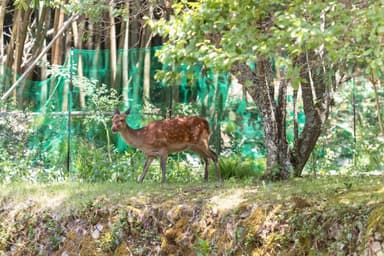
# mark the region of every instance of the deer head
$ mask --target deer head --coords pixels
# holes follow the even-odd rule
[[[127,125],[125,121],[130,112],[131,109],[130,108],[122,114],[120,112],[118,109],[115,109],[114,114],[112,121],[112,132],[116,133],[121,131],[122,129],[126,128]]]

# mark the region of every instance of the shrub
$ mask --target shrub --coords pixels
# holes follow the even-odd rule
[[[235,155],[237,156],[233,156],[226,158],[222,158],[219,160],[219,164],[221,171],[223,180],[224,179],[237,178],[241,179],[248,178],[255,178],[260,177],[263,172],[264,172],[266,163],[264,158],[259,158],[255,159],[248,157],[244,157]]]

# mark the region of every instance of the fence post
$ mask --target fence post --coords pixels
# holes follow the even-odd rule
[[[67,166],[67,173],[69,176],[70,172],[71,154],[71,115],[72,101],[72,97],[73,77],[73,73],[72,75],[73,69],[73,60],[74,54],[73,47],[71,47],[70,52],[70,81],[68,91],[68,96],[67,94],[68,100],[68,112],[67,141]]]

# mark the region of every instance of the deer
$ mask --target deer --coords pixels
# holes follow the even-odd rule
[[[211,160],[214,162],[217,178],[220,184],[222,183],[221,173],[218,162],[218,156],[209,146],[210,130],[209,125],[207,120],[198,116],[189,116],[173,117],[160,120],[149,123],[148,125],[138,129],[134,129],[127,124],[126,120],[130,113],[130,108],[121,114],[117,108],[114,112],[111,129],[113,133],[119,133],[123,139],[127,144],[144,152],[146,159],[141,176],[138,177],[137,181],[142,184],[149,167],[155,158],[159,157],[162,174],[162,184],[166,183],[166,165],[169,154],[180,152],[188,150],[197,154],[205,161],[204,181],[208,181],[209,162]]]

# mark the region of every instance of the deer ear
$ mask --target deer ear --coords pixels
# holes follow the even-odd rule
[[[124,112],[126,115],[129,115],[131,110],[131,108],[130,108]]]
[[[120,114],[120,111],[116,108],[114,111],[114,115],[116,115]]]

